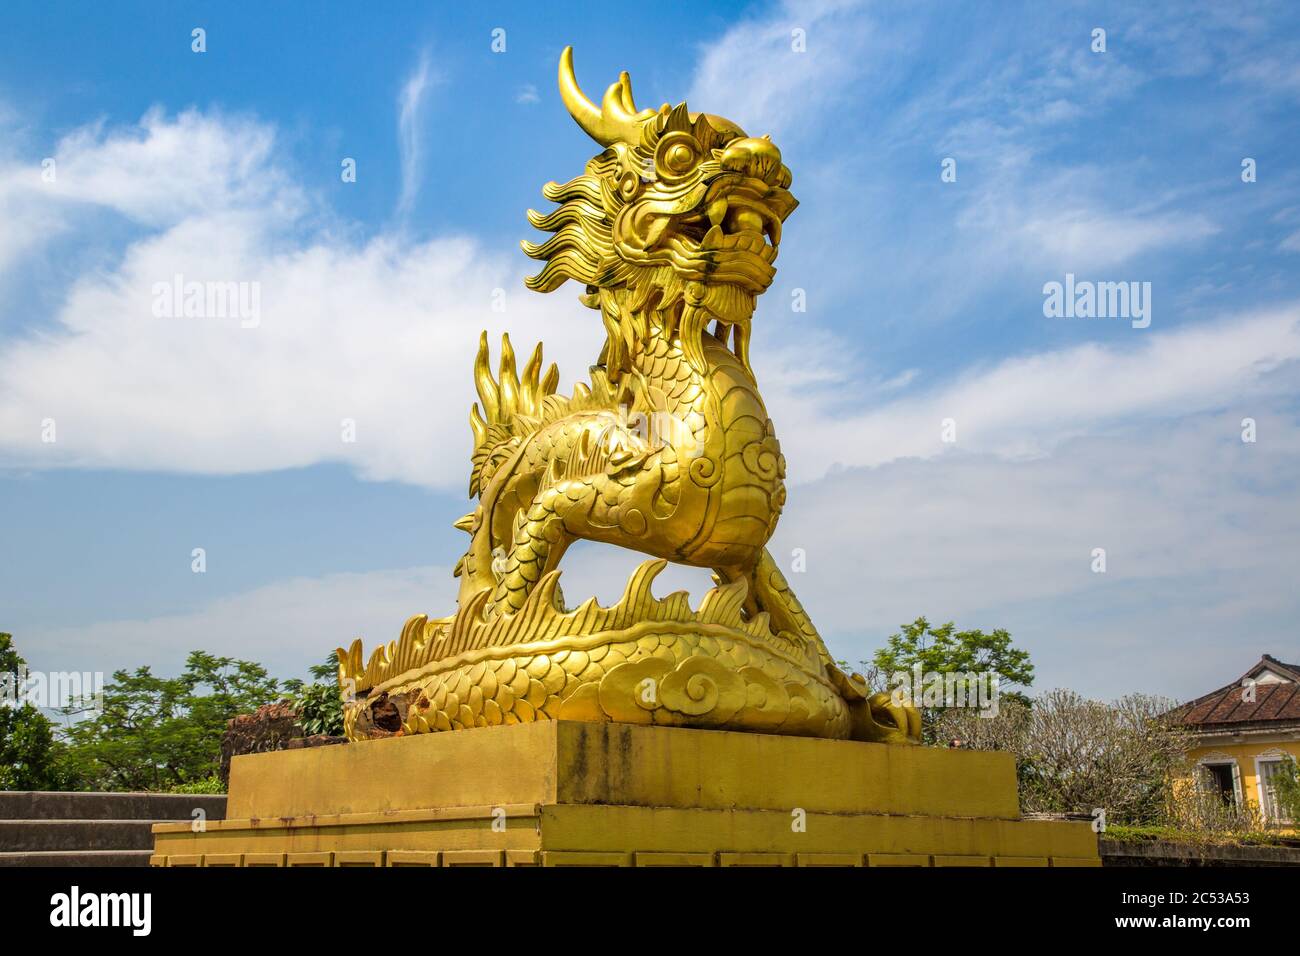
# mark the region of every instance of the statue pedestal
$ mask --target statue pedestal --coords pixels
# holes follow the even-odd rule
[[[564,865],[1099,866],[1098,840],[1087,823],[1020,820],[1013,759],[1009,754],[612,723],[545,721],[236,757],[232,764],[227,818],[195,833],[189,823],[156,824],[154,866],[458,866]]]

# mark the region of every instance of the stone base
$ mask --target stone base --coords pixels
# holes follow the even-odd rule
[[[1088,823],[1020,820],[1013,759],[1010,754],[623,724],[549,721],[353,743],[345,746],[238,756],[233,760],[227,817],[196,833],[188,823],[155,825],[154,866],[459,866],[562,865],[1099,866],[1098,842]]]

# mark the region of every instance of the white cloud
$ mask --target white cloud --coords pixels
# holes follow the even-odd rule
[[[1104,430],[1121,423],[1197,414],[1280,390],[1294,393],[1294,383],[1271,373],[1300,359],[1300,306],[1159,332],[1160,301],[1156,297],[1152,329],[1127,331],[1124,341],[1108,346],[1091,343],[1055,351],[1010,358],[988,368],[971,369],[949,381],[878,404],[845,403],[843,396],[856,387],[851,376],[810,388],[779,376],[764,378],[767,401],[795,480],[813,480],[832,466],[877,465],[905,458],[932,458],[954,450],[1014,457],[1040,456],[1073,436]],[[941,442],[941,421],[956,420],[957,444]],[[1110,322],[1126,320],[1040,320],[1045,321]],[[842,355],[827,360],[842,368]]]
[[[272,160],[276,143],[273,128],[244,117],[187,110],[171,118],[152,108],[132,127],[107,130],[101,122],[79,127],[63,137],[49,156],[20,156],[8,151],[0,153],[0,211],[6,226],[0,233],[0,273],[25,256],[40,254],[51,242],[75,230],[87,231],[97,213],[113,214],[136,226],[160,230],[189,219],[240,211],[289,223],[305,210],[304,194]],[[53,161],[48,177],[42,162]]]
[[[853,94],[846,81],[865,67],[863,53],[874,34],[859,0],[786,0],[773,12],[737,23],[716,40],[705,45],[686,101],[696,109],[723,115],[743,125],[752,135],[777,134],[815,122],[824,107]]]
[[[398,100],[399,114],[399,144],[401,160],[401,191],[397,208],[399,218],[410,213],[419,190],[424,154],[424,144],[423,131],[420,123],[422,107],[425,102],[427,93],[437,78],[432,70],[428,51],[423,51],[420,56],[418,63],[404,84]]]
[[[191,113],[169,120],[151,112],[135,130],[79,130],[60,144],[60,194],[32,207],[40,215],[51,209],[72,227],[92,230],[97,209],[105,206],[147,228],[144,236],[119,248],[112,266],[86,269],[67,291],[52,331],[0,340],[0,456],[19,466],[76,466],[228,473],[269,470],[326,461],[348,461],[366,477],[461,489],[465,479],[469,434],[465,419],[473,394],[471,368],[480,329],[491,328],[494,354],[503,328],[511,331],[517,350],[526,351],[545,332],[549,358],[559,360],[568,380],[587,367],[598,346],[598,325],[565,291],[546,298],[523,289],[523,257],[515,263],[467,238],[447,236],[417,243],[387,232],[363,242],[352,242],[311,198],[284,186],[289,177],[275,159],[272,131],[259,124]],[[240,318],[157,318],[153,312],[154,287],[178,275],[189,281],[259,283],[260,321],[246,328]],[[149,187],[174,169],[186,186],[166,186],[152,199]],[[197,144],[210,158],[186,166],[186,143]],[[2,308],[22,328],[21,303],[11,299]],[[54,418],[57,442],[42,442],[43,420]],[[356,422],[356,443],[344,443],[341,421]],[[34,219],[13,224],[19,236],[29,237]],[[496,289],[505,290],[503,314],[492,310]],[[23,187],[40,202],[39,187]]]
[[[1287,406],[1260,398],[1241,408],[1189,417],[1178,423],[1156,422],[1063,443],[1049,456],[1027,461],[970,453],[846,470],[793,489],[771,550],[786,565],[792,548],[806,549],[807,573],[789,575],[801,600],[839,655],[855,661],[871,654],[902,623],[923,614],[938,622],[954,619],[960,627],[1007,628],[1040,666],[1040,688],[1064,685],[1105,695],[1140,690],[1186,697],[1208,691],[1267,651],[1280,655],[1298,647],[1295,633],[1277,622],[1293,620],[1300,607],[1291,579],[1300,554],[1300,511],[1294,507],[1294,477],[1300,469],[1300,430]],[[1254,445],[1240,441],[1240,420],[1247,412],[1258,419],[1259,439]],[[1107,549],[1107,573],[1092,573],[1092,549]]]
[[[276,144],[273,128],[246,118],[188,110],[169,118],[157,108],[149,110],[134,127],[106,130],[102,122],[76,128],[61,139],[50,157],[56,162],[54,181],[42,180],[40,158],[22,165],[8,155],[0,182],[0,196],[7,198],[26,193],[69,203],[84,203],[107,207],[146,225],[165,225],[212,208],[213,204],[249,208],[260,206],[288,190],[297,198],[290,182],[267,164]]]
[[[1135,217],[1087,208],[1060,210],[1040,207],[1027,216],[1012,216],[1020,222],[1013,227],[1020,253],[1033,261],[1052,264],[1081,271],[1114,268],[1145,252],[1178,244],[1191,243],[1214,234],[1218,229],[1203,216],[1172,214],[1153,217]]]
[[[1297,52],[1293,49],[1288,57],[1265,56],[1249,60],[1236,68],[1230,73],[1229,79],[1248,89],[1257,89],[1262,92],[1286,95],[1292,97],[1300,96],[1300,66],[1293,55]]]
[[[1219,232],[1219,226],[1204,213],[1186,211],[1186,197],[1155,193],[1138,198],[1121,184],[1127,173],[1119,168],[1083,164],[1057,169],[1038,169],[1029,150],[1011,148],[991,161],[997,175],[969,189],[969,193],[958,205],[954,220],[960,240],[942,252],[966,263],[980,262],[979,273],[987,283],[1005,281],[1008,276],[1054,272],[1058,279],[1066,270],[1080,274],[1115,269],[1146,254],[1194,246]],[[1117,279],[1131,277],[1108,274],[1094,278]]]

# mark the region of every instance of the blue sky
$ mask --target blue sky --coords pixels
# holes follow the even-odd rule
[[[790,501],[772,546],[779,559],[802,547],[809,570],[791,579],[837,655],[858,661],[914,616],[1010,631],[1040,667],[1036,686],[1191,697],[1232,679],[1264,652],[1300,661],[1294,569],[1300,561],[1300,374],[1300,17],[1291,4],[794,3],[772,4],[545,5],[119,4],[110,9],[13,2],[0,11],[0,618],[35,668],[105,670],[145,663],[173,669],[193,647],[261,660],[288,677],[358,635],[370,646],[396,637],[407,615],[450,612],[469,450],[470,367],[479,330],[509,331],[518,348],[543,338],[568,387],[594,358],[601,336],[568,287],[543,297],[522,289],[532,264],[517,250],[544,181],[573,177],[596,149],[566,116],[553,87],[559,50],[573,43],[579,79],[593,96],[628,68],[641,106],[683,100],[780,144],[802,204],[786,226],[776,281],[755,316],[754,364],[791,468]],[[261,320],[159,319],[150,313],[151,286],[175,275],[261,285]],[[1043,286],[1070,273],[1082,280],[1151,283],[1151,323],[1045,317]],[[566,558],[565,594],[613,598],[634,558],[584,547]],[[702,594],[708,577],[686,568],[664,583]],[[191,573],[193,548],[206,549],[207,573]],[[191,52],[193,28],[206,29],[207,53]],[[942,419],[956,420],[957,442],[940,441]],[[340,441],[341,419],[356,421],[357,441]],[[340,181],[343,159],[356,159],[356,183]],[[1107,549],[1106,573],[1091,570],[1096,547]],[[1245,417],[1256,420],[1257,441],[1240,440]],[[956,181],[940,180],[943,159],[956,160]],[[1092,51],[1094,28],[1106,29],[1106,51]]]

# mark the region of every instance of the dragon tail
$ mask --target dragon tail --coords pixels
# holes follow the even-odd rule
[[[769,551],[765,547],[751,577],[756,605],[769,613],[774,627],[796,635],[815,647],[829,678],[846,702],[850,715],[853,739],[895,743],[918,743],[921,738],[921,717],[915,707],[896,704],[888,693],[872,693],[860,675],[845,673],[834,661],[820,636]]]
[[[769,613],[772,624],[775,629],[793,634],[808,644],[817,648],[820,656],[829,662],[830,657],[818,632],[768,549],[764,548],[752,573],[752,594],[759,608]]]

